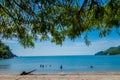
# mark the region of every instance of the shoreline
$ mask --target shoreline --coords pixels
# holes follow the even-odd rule
[[[66,73],[52,74],[32,74],[26,75],[12,74],[0,74],[0,80],[120,80],[120,72],[113,72],[107,73],[109,72],[103,73],[95,73],[92,72],[88,73],[76,73],[72,74],[70,73]]]
[[[27,75],[86,75],[84,74],[93,75],[91,74],[95,75],[99,75],[106,74],[104,75],[110,74],[117,75],[115,74],[120,75],[120,72],[84,72],[72,73],[73,72],[69,73],[59,72],[61,73],[32,73]],[[20,75],[20,73],[0,73],[0,75]]]

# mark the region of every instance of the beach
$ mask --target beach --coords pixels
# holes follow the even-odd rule
[[[0,80],[120,80],[120,73],[116,72],[118,73],[82,73],[68,74],[60,74],[62,73],[58,74],[36,74],[26,75],[22,75],[22,76],[18,74],[0,74]]]

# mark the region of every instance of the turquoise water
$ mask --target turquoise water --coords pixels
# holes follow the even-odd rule
[[[63,68],[62,71],[64,73],[72,73],[89,72],[120,72],[120,56],[42,56],[40,57],[17,57],[12,59],[0,60],[0,73],[17,73],[17,74],[22,72],[23,71],[30,71],[36,69],[35,74],[54,73],[59,73],[61,72],[60,67],[61,64]],[[92,68],[89,66],[93,66]],[[42,65],[41,67],[39,66]],[[43,66],[44,64],[44,68]]]

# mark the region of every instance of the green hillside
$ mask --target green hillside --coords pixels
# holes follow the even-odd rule
[[[95,54],[96,55],[120,55],[120,46],[116,47],[112,47],[104,51],[101,51]]]
[[[0,41],[0,59],[6,59],[11,58],[16,56],[11,52],[11,51],[9,47]]]

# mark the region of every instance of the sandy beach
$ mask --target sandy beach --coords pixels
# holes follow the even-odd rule
[[[78,74],[40,74],[26,75],[21,76],[17,74],[0,74],[0,80],[120,80],[120,73],[80,73]]]

